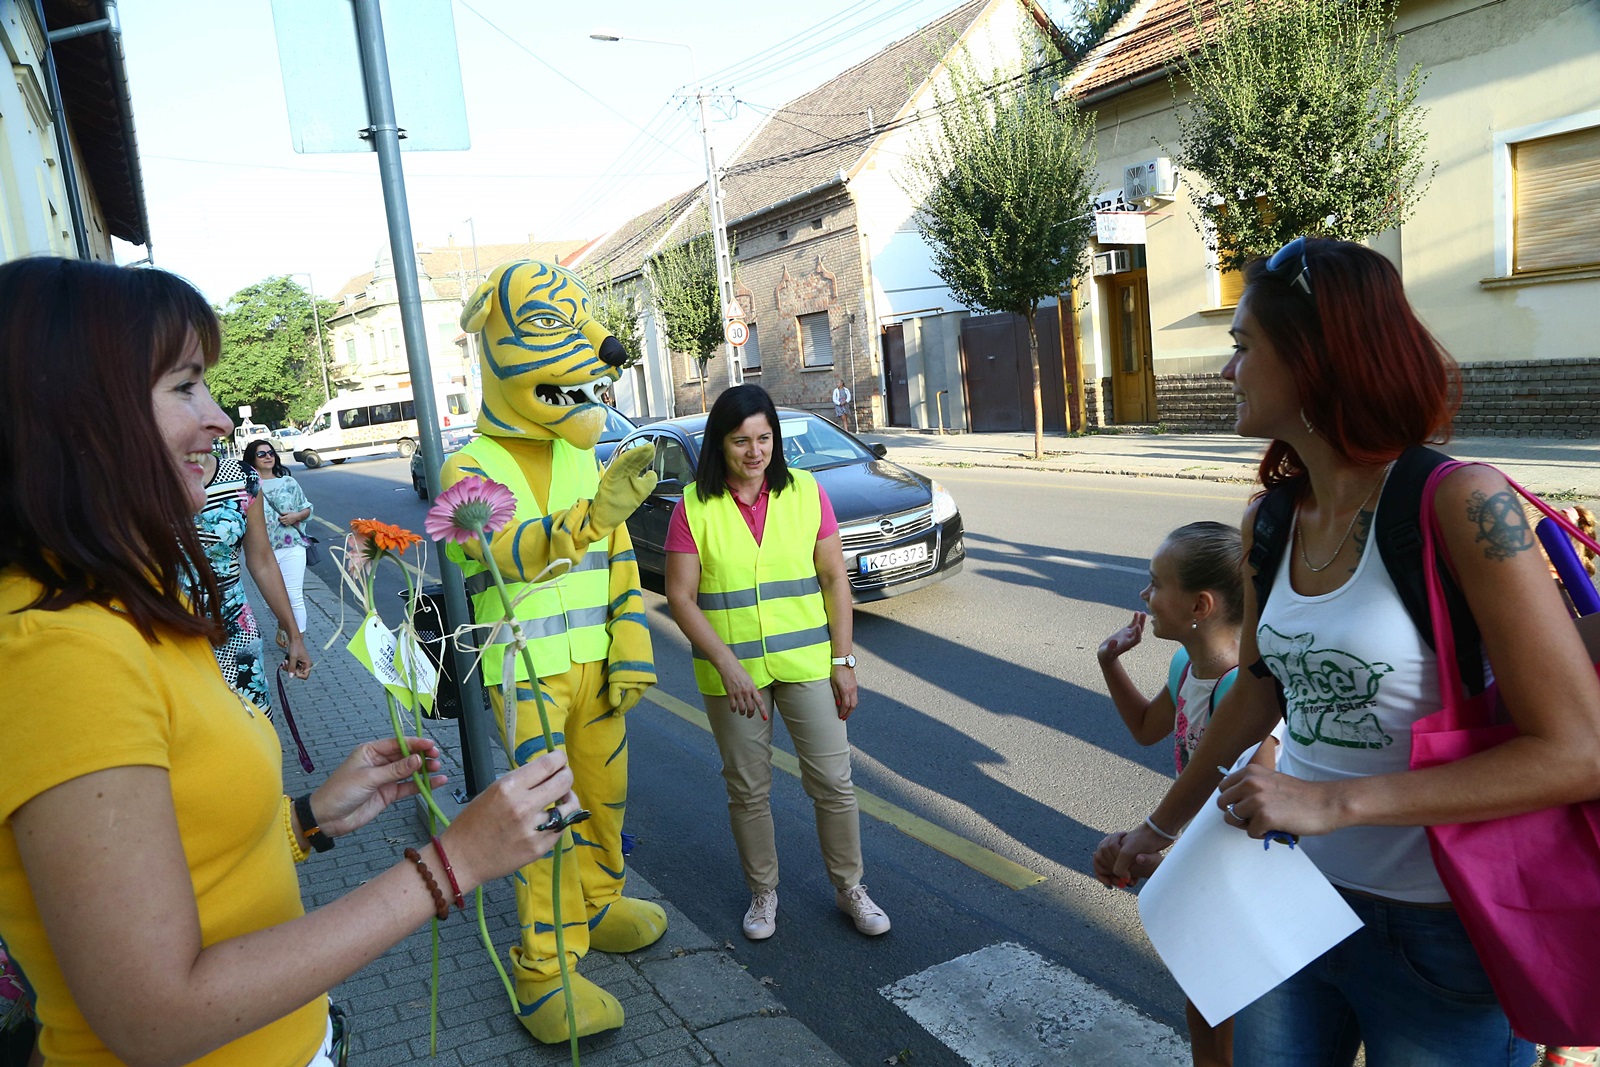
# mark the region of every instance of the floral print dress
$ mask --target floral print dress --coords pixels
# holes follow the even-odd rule
[[[240,578],[240,556],[246,529],[246,511],[262,489],[257,473],[245,470],[237,457],[219,458],[217,470],[207,488],[206,504],[196,520],[202,546],[219,583],[225,627],[225,640],[214,649],[221,671],[233,690],[270,717],[272,709],[267,696],[266,673],[261,636]]]

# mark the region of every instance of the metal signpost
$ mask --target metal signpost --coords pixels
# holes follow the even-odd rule
[[[377,154],[424,467],[430,493],[437,497],[442,456],[435,397],[400,152],[401,136],[412,138],[416,131],[402,131],[397,124],[380,0],[349,0],[346,11],[320,0],[273,0],[274,18],[297,151],[351,151],[368,147]],[[455,37],[449,6],[410,0],[390,0],[405,12],[401,20],[412,52],[406,65],[406,84],[425,81],[428,90],[416,106],[426,113],[422,137],[414,137],[412,148],[456,149],[468,147]],[[494,739],[471,655],[449,641],[449,650],[460,689],[462,754],[468,795],[474,795],[494,781]],[[327,81],[330,67],[338,67],[346,58],[326,54],[330,41],[348,40],[351,13],[365,106],[364,125],[350,130],[326,117],[348,115],[347,102],[336,93],[307,95],[305,79]],[[458,626],[472,618],[459,568],[441,551],[437,554],[450,624]]]

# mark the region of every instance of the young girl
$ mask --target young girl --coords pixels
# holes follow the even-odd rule
[[[1237,529],[1213,521],[1194,522],[1173,531],[1158,549],[1150,563],[1150,582],[1140,594],[1148,611],[1135,613],[1129,625],[1113,633],[1100,644],[1097,655],[1112,700],[1134,739],[1148,747],[1174,734],[1177,772],[1181,774],[1209,723],[1212,710],[1235,680],[1243,606],[1241,535]],[[1144,697],[1120,663],[1120,657],[1141,642],[1147,622],[1156,637],[1179,642],[1169,667],[1168,682],[1154,697]],[[1232,1019],[1212,1028],[1191,1002],[1186,1002],[1186,1015],[1195,1067],[1213,1067],[1232,1063]],[[1126,887],[1132,880],[1122,880],[1108,883]],[[1112,838],[1097,849],[1097,860]]]

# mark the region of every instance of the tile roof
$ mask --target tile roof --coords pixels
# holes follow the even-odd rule
[[[1079,100],[1109,93],[1131,85],[1145,76],[1161,72],[1193,45],[1197,35],[1189,0],[1142,0],[1111,28],[1102,40],[1073,71],[1062,88]],[[1215,0],[1199,0],[1202,20],[1208,20],[1215,10]]]
[[[655,251],[659,241],[704,199],[704,182],[640,213],[591,244],[572,264],[579,270],[596,267],[615,281],[620,281],[640,271],[646,258]]]
[[[914,91],[919,88],[953,46],[969,30],[981,12],[996,0],[971,0],[773,112],[731,159],[724,180],[725,217],[731,222],[822,185],[843,170],[848,175],[864,157],[882,129],[906,108]]]
[[[437,298],[459,299],[462,284],[475,285],[473,265],[476,257],[479,275],[486,275],[501,263],[519,259],[537,259],[564,265],[589,243],[581,240],[559,240],[496,244],[425,246],[419,248],[418,255]],[[361,297],[371,284],[375,271],[369,270],[350,279],[328,299],[342,300],[348,296],[358,297],[354,304],[342,308],[340,314],[357,312],[384,302]]]

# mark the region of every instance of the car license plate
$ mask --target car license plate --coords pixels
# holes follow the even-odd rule
[[[864,575],[926,561],[929,557],[929,546],[925,542],[905,546],[861,557],[859,563],[860,574]]]

